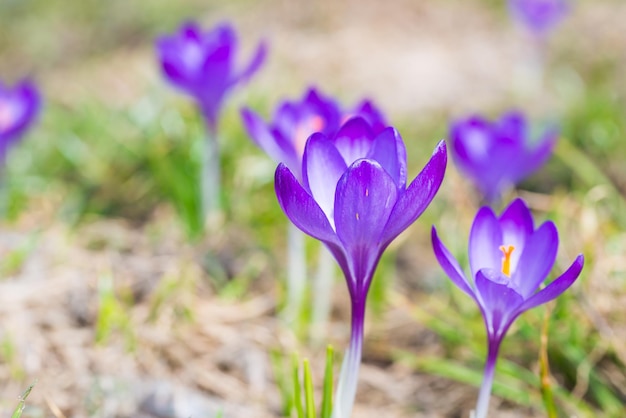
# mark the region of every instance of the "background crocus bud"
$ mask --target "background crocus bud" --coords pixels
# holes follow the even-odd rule
[[[38,90],[32,82],[28,81],[23,81],[12,88],[0,84],[0,159],[4,159],[9,148],[12,144],[20,138],[34,121],[39,111],[41,99]]]
[[[542,34],[550,30],[564,18],[570,8],[567,0],[509,0],[509,8],[513,17],[534,33],[538,34]]]

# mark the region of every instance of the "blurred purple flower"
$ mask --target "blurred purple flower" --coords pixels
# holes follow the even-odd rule
[[[486,417],[488,404],[499,347],[507,331],[517,317],[524,312],[554,299],[568,289],[578,277],[583,267],[584,259],[581,253],[563,274],[541,290],[537,291],[552,269],[556,258],[559,240],[556,226],[550,220],[535,229],[532,214],[522,199],[515,199],[498,218],[489,207],[481,208],[475,218],[469,237],[469,261],[472,280],[468,279],[457,261],[439,239],[434,226],[432,230],[432,239],[435,255],[443,269],[456,286],[475,300],[483,315],[487,331],[488,351],[484,378],[477,406],[476,418]]]
[[[26,130],[33,122],[39,110],[41,101],[40,96],[35,86],[32,82],[26,80],[21,82],[12,89],[0,83],[0,160],[4,160],[9,147],[23,135]]]
[[[529,28],[534,33],[543,34],[552,28],[565,16],[569,9],[569,5],[567,0],[509,0],[509,8],[512,16]]]
[[[360,361],[366,298],[375,269],[382,254],[391,241],[419,217],[434,197],[443,179],[446,163],[446,147],[443,141],[438,144],[432,157],[418,176],[407,186],[406,150],[402,139],[396,130],[390,126],[377,135],[363,118],[354,118],[345,123],[332,138],[320,133],[313,134],[306,143],[302,164],[302,181],[298,179],[291,169],[281,162],[276,170],[275,187],[280,206],[292,222],[305,233],[323,242],[334,256],[344,273],[351,298],[352,316],[352,331],[349,351],[344,360],[336,401],[337,416],[349,417],[353,404]]]
[[[228,91],[235,85],[249,79],[260,67],[266,57],[266,48],[264,43],[260,43],[253,57],[243,70],[235,70],[234,59],[238,47],[235,29],[229,23],[222,23],[211,30],[203,33],[199,27],[192,21],[184,24],[176,34],[159,38],[156,45],[163,72],[169,81],[175,86],[195,98],[199,105],[213,134],[216,130],[222,103]]]
[[[552,127],[546,130],[538,141],[531,141],[527,121],[523,114],[519,112],[510,112],[503,115],[499,120],[491,122],[480,116],[476,115],[452,123],[450,130],[451,144],[451,152],[455,162],[460,171],[471,179],[489,202],[493,202],[500,198],[502,193],[541,167],[550,157],[558,136],[558,130]]]
[[[242,109],[242,116],[245,128],[255,143],[277,162],[283,162],[295,174],[297,179],[302,179],[301,170],[302,160],[306,142],[309,136],[316,132],[320,132],[331,138],[338,130],[343,122],[355,116],[359,116],[363,118],[369,123],[375,134],[381,132],[386,126],[385,118],[372,102],[365,100],[353,109],[349,110],[342,110],[336,101],[321,94],[315,87],[308,89],[299,101],[284,101],[277,107],[271,124],[265,123],[260,116],[246,108]]]

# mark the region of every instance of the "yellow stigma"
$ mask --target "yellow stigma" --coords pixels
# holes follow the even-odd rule
[[[510,273],[511,268],[510,263],[511,255],[515,248],[514,246],[510,245],[508,246],[500,246],[499,248],[501,252],[502,250],[503,255],[502,262],[502,273],[508,277],[510,277]]]

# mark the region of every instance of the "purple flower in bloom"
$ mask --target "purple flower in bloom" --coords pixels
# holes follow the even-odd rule
[[[191,22],[183,25],[178,33],[171,36],[164,36],[157,40],[157,49],[162,68],[165,75],[171,83],[196,99],[212,131],[216,131],[218,118],[222,103],[227,92],[236,84],[245,81],[257,71],[263,62],[266,54],[266,48],[263,42],[259,45],[251,61],[243,70],[235,70],[234,59],[237,49],[237,41],[236,34],[232,26],[227,23],[220,24],[210,31],[203,33],[196,24]]]
[[[305,233],[320,240],[328,247],[343,271],[351,297],[352,317],[352,330],[350,346],[345,358],[339,383],[334,417],[349,417],[352,409],[360,361],[366,298],[375,269],[382,254],[391,241],[419,217],[434,197],[443,179],[446,163],[446,147],[443,141],[437,146],[432,157],[417,177],[407,186],[406,150],[398,131],[390,127],[376,135],[364,118],[354,118],[345,123],[332,138],[320,133],[313,134],[306,143],[302,164],[302,180],[298,179],[292,170],[282,163],[276,169],[275,188],[280,206],[292,222]]]
[[[339,129],[342,123],[354,116],[362,117],[369,123],[374,133],[379,133],[387,126],[382,114],[371,101],[365,100],[353,109],[343,111],[336,101],[323,95],[315,88],[309,88],[299,101],[284,101],[277,107],[272,122],[268,124],[264,122],[260,116],[246,108],[242,109],[242,116],[246,129],[255,143],[277,162],[283,162],[295,174],[298,179],[302,179],[301,168],[305,145],[309,136],[316,132],[320,132],[331,138]]]
[[[538,34],[542,34],[546,32],[556,25],[565,15],[569,9],[568,0],[509,0],[509,8],[513,16],[525,25],[532,31]]]
[[[513,186],[539,168],[547,161],[558,138],[558,130],[554,128],[547,129],[538,141],[530,141],[527,122],[523,114],[516,112],[510,112],[503,115],[499,120],[491,122],[477,115],[454,122],[451,126],[450,132],[451,142],[451,152],[458,168],[475,183],[488,201],[492,202],[497,200],[506,189]]]
[[[18,140],[32,123],[37,115],[40,105],[40,97],[35,85],[28,81],[23,81],[12,89],[4,86],[0,82],[0,160],[4,160],[7,151],[11,144]]]
[[[476,410],[477,418],[485,417],[487,409],[499,347],[507,331],[517,317],[525,311],[555,299],[568,288],[578,278],[584,263],[583,254],[579,255],[568,269],[563,274],[541,290],[536,292],[550,272],[555,262],[558,248],[558,233],[555,224],[548,220],[535,229],[532,214],[522,199],[515,199],[498,218],[489,207],[481,208],[475,218],[469,237],[469,261],[472,279],[468,280],[458,262],[440,240],[433,226],[432,239],[435,255],[443,269],[455,285],[474,299],[482,312],[487,330],[488,352],[484,378]]]

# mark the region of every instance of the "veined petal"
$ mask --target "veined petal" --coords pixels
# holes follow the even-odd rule
[[[368,159],[372,159],[381,164],[381,165],[393,179],[399,189],[404,190],[406,186],[406,160],[400,160],[399,155],[406,155],[406,151],[397,149],[400,148],[404,149],[404,144],[399,134],[395,129],[390,127],[386,129],[376,137],[367,156]]]
[[[323,211],[311,196],[306,191],[297,180],[293,174],[282,162],[277,168],[275,175],[275,189],[280,206],[288,217],[299,229],[315,238],[334,246],[339,244],[337,237],[329,221]]]
[[[476,294],[483,311],[487,325],[489,337],[502,337],[505,332],[509,328],[516,316],[514,315],[523,302],[523,297],[505,283],[509,280],[499,270],[491,269],[482,269],[477,272],[475,278]]]
[[[531,235],[523,249],[518,265],[512,268],[512,275],[511,280],[512,284],[521,295],[526,299],[532,295],[543,281],[548,275],[554,264],[558,249],[558,233],[555,225],[550,220],[542,225]]]
[[[515,248],[510,257],[510,261],[511,271],[515,271],[527,240],[533,234],[534,228],[532,214],[523,200],[518,198],[513,201],[505,210],[499,218],[499,222],[502,232],[502,243],[507,246],[511,245]]]
[[[464,273],[455,257],[450,252],[443,244],[438,237],[435,226],[432,227],[431,236],[434,253],[439,263],[445,272],[457,287],[470,296],[475,297],[474,292],[467,280]]]
[[[405,191],[400,195],[387,224],[385,228],[383,242],[387,245],[418,218],[428,206],[438,191],[444,177],[447,161],[446,143],[442,140],[435,149],[432,156],[426,165]]]
[[[304,184],[334,226],[335,195],[338,181],[347,169],[345,162],[335,147],[333,143],[320,133],[315,133],[307,141],[303,158],[303,163],[302,167]]]
[[[519,313],[523,312],[550,301],[554,299],[560,295],[572,285],[579,276],[582,270],[584,263],[584,258],[582,254],[580,254],[569,268],[560,276],[543,289],[530,297],[519,307]]]
[[[502,254],[499,248],[503,243],[502,238],[502,233],[497,219],[493,211],[489,207],[485,206],[480,209],[476,216],[471,229],[469,239],[469,259],[472,276],[476,277],[477,272],[482,269],[487,268],[497,270],[501,270],[502,264]]]
[[[373,270],[384,247],[381,239],[384,228],[396,202],[397,194],[397,189],[393,180],[379,164],[372,160],[362,159],[355,162],[338,181],[335,197],[335,223],[337,234],[347,252],[352,263],[352,272],[355,280],[369,280],[373,274]]]
[[[345,162],[348,166],[357,160],[362,158],[366,158],[372,145],[374,139],[374,135],[370,127],[363,118],[356,117],[343,124],[335,136],[334,141],[335,145],[342,156]]]

